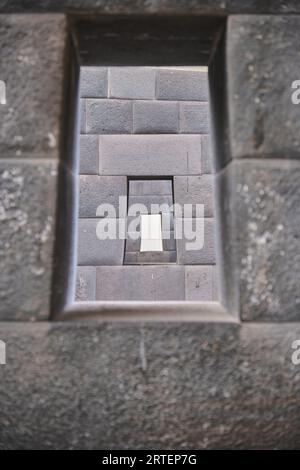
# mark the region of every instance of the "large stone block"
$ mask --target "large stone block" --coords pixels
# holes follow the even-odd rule
[[[300,175],[300,163],[296,161],[274,160],[270,161],[248,160],[236,160],[229,165],[219,178],[217,204],[218,211],[217,218],[220,222],[217,232],[219,237],[222,300],[230,311],[240,315],[243,320],[254,321],[297,321],[300,317],[299,309],[300,299],[298,284],[300,273],[300,252],[299,231],[300,209],[299,203],[300,197],[299,181]]]
[[[96,273],[96,268],[92,266],[77,266],[76,289],[76,294],[75,301],[95,301]]]
[[[2,323],[1,328],[1,339],[7,343],[7,365],[1,367],[1,412],[0,443],[1,449],[136,449],[244,449],[298,449],[300,438],[300,409],[297,397],[299,393],[299,366],[292,364],[291,357],[294,351],[291,346],[300,336],[300,324],[222,324],[184,321],[186,311],[182,310],[182,322],[157,321],[153,323],[120,321],[40,323],[36,324]]]
[[[149,99],[151,100],[155,98],[155,75],[156,73],[154,68],[146,67],[111,67],[109,70],[109,98],[142,99]]]
[[[164,134],[177,133],[179,130],[179,110],[177,102],[155,101],[136,101],[133,105],[133,132],[144,134],[151,133]]]
[[[101,219],[78,219],[78,245],[77,249],[78,265],[81,266],[91,266],[114,265],[123,265],[124,247],[124,240],[117,236],[112,239],[100,239],[97,235],[97,224],[101,223]],[[116,233],[118,235],[120,221],[116,219],[111,219],[111,224],[113,224],[113,229]]]
[[[215,233],[214,226],[214,219],[192,219],[186,218],[184,219],[176,219],[175,224],[175,231],[177,239],[177,245],[178,263],[181,264],[191,265],[196,264],[207,264],[212,265],[216,263]],[[177,227],[182,227],[182,236],[178,239],[178,231]]]
[[[79,154],[80,161],[80,165],[79,174],[98,174],[99,162],[99,141],[98,136],[90,135],[80,135],[80,156]]]
[[[228,19],[227,36],[226,61],[229,115],[229,129],[231,158],[300,158],[300,106],[292,103],[292,81],[299,79],[300,43],[299,31],[300,21],[300,16],[288,16],[248,15],[242,16],[234,15]]]
[[[208,135],[202,135],[201,138],[201,156],[202,170],[201,170],[203,174],[207,174],[214,173],[214,165],[212,152],[211,137]]]
[[[200,102],[201,103],[191,102],[184,102],[179,104],[180,133],[197,134],[209,134],[209,107],[208,103]]]
[[[108,81],[107,77],[108,73],[108,69],[103,67],[87,67],[83,66],[80,70],[80,96],[83,98],[104,98],[108,96]]]
[[[64,110],[66,90],[66,67],[67,21],[64,15],[1,15],[0,28],[0,61],[1,79],[6,85],[6,105],[1,105],[0,144],[0,152],[1,158],[58,158],[60,153],[60,144],[64,135]]]
[[[79,217],[84,218],[93,218],[97,217],[97,208],[102,204],[111,204],[115,210],[116,217],[120,217],[119,204],[119,197],[127,197],[127,178],[124,176],[107,176],[85,175],[81,175],[80,178],[79,212]],[[126,201],[124,211],[122,216],[125,217],[126,213]],[[113,214],[107,214],[112,218]],[[98,213],[99,217],[104,215]]]
[[[196,135],[155,135],[151,136],[139,135],[134,135],[130,136],[100,136],[100,152],[99,173],[103,175],[155,175],[159,176],[164,175],[174,175],[197,174],[201,174],[201,137]]]
[[[156,85],[156,99],[169,100],[200,101],[208,101],[208,76],[207,72],[199,71],[162,69],[157,72]]]
[[[87,134],[113,134],[132,133],[132,102],[124,100],[97,100],[87,99],[86,104]]]
[[[181,216],[190,217],[196,217],[197,206],[195,205],[199,204],[204,206],[204,217],[213,217],[213,179],[212,175],[203,175],[199,176],[174,176],[174,195],[175,203],[181,205],[184,212],[184,205],[187,204],[192,204],[191,209],[187,206],[185,211]],[[178,212],[175,205],[175,215],[180,216]]]
[[[44,320],[49,319],[52,275],[52,268],[56,204],[57,162],[51,163],[28,159],[25,164],[18,160],[0,160],[0,248],[0,320]]]
[[[120,267],[103,267],[97,268],[97,283],[96,300],[147,300],[152,301],[175,300],[184,300],[185,279],[184,276],[184,267],[176,266],[124,266]]]
[[[213,272],[214,266],[185,266],[185,299],[189,301],[211,301],[215,300],[214,297],[213,276]]]
[[[145,179],[143,180],[138,179],[134,180],[129,180],[129,194],[132,196],[155,195],[172,195],[172,179]]]

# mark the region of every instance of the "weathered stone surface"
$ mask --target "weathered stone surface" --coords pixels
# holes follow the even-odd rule
[[[151,136],[139,135],[125,136],[120,135],[116,136],[100,136],[100,152],[99,173],[105,175],[169,175],[201,174],[201,137],[196,135],[155,135]]]
[[[182,227],[182,236],[180,239],[176,233],[177,241],[178,264],[182,264],[190,265],[197,264],[215,264],[216,259],[214,219],[205,218],[201,220],[197,218],[193,219],[186,218],[184,219],[175,219],[175,228]],[[203,247],[199,248],[198,249],[199,243],[203,242]],[[198,231],[196,223],[198,224]]]
[[[106,239],[102,240],[97,237],[97,224],[101,223],[101,219],[78,219],[78,265],[92,266],[113,265],[122,265],[124,253],[124,239],[117,238],[113,239]],[[118,234],[120,221],[117,219],[110,219],[117,234]]]
[[[127,197],[127,180],[126,176],[107,176],[85,175],[81,175],[80,178],[79,212],[79,217],[92,218],[97,217],[97,209],[100,204],[111,204],[115,210],[116,217],[119,217],[119,197]],[[126,204],[125,207],[125,212],[122,216],[126,216]],[[98,214],[98,216],[103,216],[103,214]],[[113,214],[109,214],[110,218]]]
[[[1,158],[58,158],[60,151],[60,142],[64,134],[64,121],[63,117],[65,96],[66,92],[65,85],[65,53],[67,38],[67,23],[64,15],[1,15],[0,30],[0,60],[1,80],[5,81],[7,101],[6,105],[1,105],[0,141],[0,152]]]
[[[166,251],[176,251],[176,244],[174,236],[174,232],[162,232],[163,250]],[[140,249],[140,237],[136,239],[136,234],[134,231],[134,236],[131,236],[130,232],[126,241],[126,251],[131,252],[139,251]]]
[[[162,69],[157,72],[156,83],[156,99],[167,100],[202,101],[208,101],[208,89],[207,72],[198,71]]]
[[[203,175],[201,176],[174,176],[174,194],[175,204],[185,205],[186,204],[193,204],[192,208],[186,207],[184,214],[185,217],[196,217],[196,204],[204,205],[204,217],[213,217],[213,179],[212,175]],[[175,206],[175,213],[178,217],[176,213],[176,205]]]
[[[87,123],[87,133],[94,134],[113,134],[132,133],[132,102],[124,100],[97,100],[87,99],[86,109]]]
[[[192,301],[210,301],[214,300],[213,295],[213,272],[214,266],[185,266],[185,299]]]
[[[300,208],[299,204],[300,196],[299,187],[300,165],[297,161],[235,160],[219,177],[217,204],[218,211],[217,218],[221,224],[217,231],[219,239],[222,288],[222,299],[231,312],[239,313],[243,320],[254,321],[297,321],[300,317],[299,309],[300,301],[298,282],[300,271],[300,251],[299,232]]]
[[[130,195],[128,199],[128,213],[133,216],[136,211],[135,209],[139,208],[141,210],[138,212],[145,214],[151,214],[168,213],[173,211],[173,200],[172,195],[161,195],[155,196],[157,195],[141,196],[132,196]],[[139,205],[142,207],[137,206],[135,205]]]
[[[76,294],[75,301],[95,301],[96,275],[96,268],[92,266],[78,266],[76,272],[77,270],[76,285]]]
[[[200,103],[190,102],[184,102],[179,104],[180,133],[185,133],[198,134],[196,133],[205,134],[209,134],[209,108],[208,103],[198,102]]]
[[[146,180],[142,180],[136,179],[138,180],[129,180],[129,194],[133,196],[152,195],[172,195],[172,179],[164,179],[162,180],[158,179],[150,180],[144,179]]]
[[[203,174],[207,174],[214,173],[213,156],[212,154],[211,143],[210,141],[211,139],[209,135],[202,135],[201,138],[201,156],[202,172]]]
[[[138,323],[84,322],[24,324],[7,323],[1,325],[1,339],[7,343],[7,366],[1,366],[1,410],[0,449],[214,449],[218,448],[235,449],[298,449],[300,437],[299,379],[299,367],[291,363],[292,343],[300,337],[300,326],[296,324],[246,324],[240,325],[230,324],[184,323],[184,310],[181,323]]]
[[[98,174],[99,162],[99,141],[98,136],[90,135],[80,135],[80,165],[79,174]]]
[[[80,96],[83,98],[103,98],[107,97],[108,93],[108,81],[107,77],[108,73],[108,69],[103,67],[86,67],[82,66],[80,70]]]
[[[96,296],[96,300],[133,300],[131,301],[140,300],[158,301],[169,300],[184,300],[185,289],[184,266],[163,266],[124,266],[102,267],[97,267]]]
[[[154,13],[164,15],[167,13],[171,15],[193,14],[202,15],[216,15],[223,16],[229,14],[265,13],[276,14],[300,13],[300,8],[297,0],[291,0],[287,3],[283,3],[279,0],[268,3],[261,2],[257,3],[257,0],[248,0],[244,2],[240,2],[236,0],[227,0],[225,4],[223,0],[185,0],[174,3],[174,0],[166,0],[162,3],[153,1],[139,0],[115,0],[110,6],[109,11],[111,15],[127,15],[148,14],[152,16]],[[24,3],[24,0],[16,0],[12,3],[8,1],[2,0],[0,7],[0,11],[12,13],[25,12],[63,12],[67,13],[71,12],[96,13],[107,14],[107,0],[85,0],[84,4],[81,0],[54,0],[41,2],[32,2]]]
[[[0,160],[0,266],[0,320],[30,320],[47,319],[50,314],[50,304],[53,250],[56,203],[57,161],[52,163],[29,159],[24,163],[20,160]]]
[[[177,102],[157,101],[135,101],[133,105],[133,132],[143,134],[151,133],[164,134],[177,133],[179,129],[179,108]],[[191,132],[196,134],[197,132]]]
[[[227,66],[228,96],[230,123],[230,140],[231,158],[300,158],[300,106],[292,103],[292,82],[297,79],[299,74],[300,48],[299,30],[300,20],[299,16],[234,16],[229,18],[227,32]]]
[[[80,132],[83,134],[87,133],[86,132],[86,100],[84,99],[80,99]]]
[[[125,253],[124,264],[130,265],[134,265],[136,264],[141,265],[145,265],[149,264],[152,265],[157,264],[155,265],[161,264],[160,265],[176,263],[177,256],[176,251],[152,252],[134,252],[126,251]],[[169,282],[173,282],[172,277]]]
[[[112,98],[135,99],[155,99],[155,69],[148,67],[111,67],[109,70],[109,97]]]

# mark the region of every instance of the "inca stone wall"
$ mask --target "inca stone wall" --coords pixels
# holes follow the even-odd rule
[[[206,68],[100,67],[82,67],[81,72],[80,177],[78,236],[77,300],[202,300],[211,301],[217,299],[217,285],[214,228],[212,160],[210,151],[209,132],[208,78]],[[110,203],[116,208],[117,228],[123,223],[129,226],[134,217],[130,211],[134,204],[144,204],[148,213],[162,213],[163,252],[140,252],[141,237],[134,240],[129,227],[126,240],[120,238],[100,240],[96,233],[99,220],[98,205]],[[191,233],[184,231],[182,239],[174,235],[185,222],[192,224],[190,231],[199,226],[204,233],[204,246],[187,252],[186,244]],[[188,213],[176,213],[176,205],[192,204]],[[119,213],[119,197],[125,197],[127,210]],[[196,204],[204,205],[204,214],[196,214]],[[151,208],[151,204],[159,204],[158,209]],[[184,217],[192,220],[180,220]]]

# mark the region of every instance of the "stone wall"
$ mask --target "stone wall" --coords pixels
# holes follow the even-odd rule
[[[214,234],[213,182],[209,137],[208,79],[206,68],[100,67],[81,67],[81,86],[80,187],[78,233],[77,300],[213,300],[217,299]],[[95,234],[100,215],[96,214],[98,206],[109,202],[116,208],[117,228],[125,222],[130,226],[130,209],[134,204],[143,203],[150,214],[151,204],[164,204],[162,215],[163,252],[140,252],[140,238],[132,240],[130,231],[127,227],[127,241],[121,238],[101,240]],[[196,222],[204,231],[204,246],[192,251],[186,251],[186,238],[175,238],[176,226],[178,234],[183,215],[173,210],[173,204],[193,204],[193,210],[183,216],[193,218],[198,217],[195,204],[204,204],[203,220],[188,221],[194,231]],[[118,208],[120,196],[126,198],[126,211],[120,215]],[[160,209],[152,209],[152,213],[160,213]]]

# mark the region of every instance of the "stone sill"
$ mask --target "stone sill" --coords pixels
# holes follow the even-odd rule
[[[235,317],[226,311],[219,302],[181,301],[107,301],[103,302],[91,301],[89,302],[75,302],[67,306],[61,314],[54,320],[58,321],[81,320],[90,319],[104,321],[137,321],[141,322],[156,321],[161,321],[217,323],[234,323],[239,324],[239,319]]]

